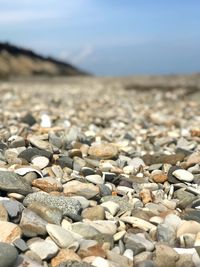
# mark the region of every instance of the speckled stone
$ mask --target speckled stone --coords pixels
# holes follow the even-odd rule
[[[37,202],[52,208],[56,208],[60,209],[63,213],[63,215],[65,215],[75,219],[79,219],[79,214],[81,210],[81,205],[79,201],[78,200],[62,196],[53,196],[46,193],[41,192],[38,192],[30,194],[24,199],[23,204],[26,206],[34,202]]]
[[[18,256],[18,253],[15,247],[11,245],[1,242],[0,243],[0,267],[12,267],[16,260]]]

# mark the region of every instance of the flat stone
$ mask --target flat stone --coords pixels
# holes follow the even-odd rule
[[[96,145],[93,145],[89,148],[88,153],[91,157],[104,159],[108,159],[116,157],[118,155],[118,151],[117,147],[112,144],[100,144]]]
[[[88,183],[84,183],[77,181],[73,180],[75,181],[71,181],[63,185],[63,190],[66,195],[70,196],[75,195],[79,195],[84,197],[88,199],[89,199],[95,196],[99,193],[99,188],[96,186],[92,184]]]
[[[49,207],[37,202],[34,202],[29,205],[28,204],[28,209],[32,210],[34,212],[40,216],[43,219],[49,223],[55,224],[59,225],[62,219],[63,215],[62,211],[60,209],[56,208]]]
[[[60,226],[52,224],[47,224],[46,229],[48,233],[52,239],[58,246],[62,248],[66,248],[70,246],[75,240],[72,234],[68,231]]]
[[[101,204],[101,206],[102,206],[106,209],[104,210],[108,210],[114,217],[116,214],[120,209],[120,205],[115,202],[112,201],[108,201]]]
[[[128,223],[133,225],[131,226],[137,227],[145,231],[155,230],[156,228],[156,226],[142,219],[136,217],[130,216],[124,216],[126,217],[121,217],[120,220],[124,221],[122,222],[126,222]]]
[[[52,147],[50,143],[39,138],[40,137],[34,136],[30,136],[29,138],[29,142],[35,147],[39,149],[46,150],[52,152]]]
[[[192,220],[197,222],[200,223],[200,210],[191,209],[187,209],[181,214],[181,218],[185,220]]]
[[[28,250],[29,248],[24,240],[20,238],[19,238],[15,240],[14,240],[13,244],[14,244],[16,248],[17,248],[21,251],[24,252]]]
[[[138,243],[138,239],[134,240],[135,236],[134,234],[126,234],[123,239],[125,244],[125,246],[127,249],[131,249],[133,252],[133,254],[134,256],[144,251],[146,251],[146,247],[139,241]]]
[[[76,222],[78,223],[73,223],[71,226],[71,231],[72,231],[80,235],[84,238],[87,239],[91,239],[95,237],[99,232],[97,229],[85,222],[86,223],[80,222]]]
[[[103,234],[114,235],[117,231],[117,227],[115,221],[107,220],[98,220],[94,221],[90,221],[86,222],[89,223],[87,224],[93,227],[99,231],[99,232]]]
[[[104,183],[103,178],[99,175],[95,174],[93,175],[88,175],[85,177],[87,181],[91,182],[91,183],[99,185],[97,184],[103,184]]]
[[[187,163],[187,167],[190,167],[196,164],[199,164],[200,162],[200,152],[198,151],[193,153],[188,157],[188,158],[186,162]]]
[[[9,267],[13,266],[18,256],[18,253],[15,247],[11,245],[6,243],[0,242],[0,267]]]
[[[26,208],[26,209],[23,210],[22,215],[20,222],[20,226],[22,230],[24,235],[28,237],[33,237],[39,235],[45,235],[46,233],[46,228],[47,222],[44,220],[34,212]]]
[[[7,192],[11,192],[18,193],[24,195],[26,195],[32,192],[32,189],[28,183],[20,176],[19,175],[12,172],[6,171],[0,171],[0,190],[6,191]]]
[[[46,177],[44,178],[40,178],[36,179],[32,182],[32,186],[36,187],[48,193],[54,191],[62,191],[63,188],[61,183],[54,178],[52,177]]]
[[[78,200],[62,196],[56,196],[50,195],[46,193],[41,192],[38,192],[30,194],[24,199],[23,204],[26,206],[34,202],[37,202],[47,206],[47,207],[60,209],[63,213],[63,215],[69,216],[71,218],[78,219],[81,208],[81,205],[79,201]]]
[[[81,215],[83,219],[96,220],[104,220],[105,214],[104,208],[101,206],[97,205],[97,206],[89,208],[84,209]]]
[[[178,179],[181,181],[190,182],[192,182],[194,178],[193,174],[188,171],[181,169],[177,170],[175,170],[172,174]]]
[[[10,243],[14,242],[17,239],[21,237],[22,233],[22,232],[19,226],[15,224],[10,222],[0,221],[0,242]]]
[[[31,251],[32,251],[37,254],[40,258],[40,259],[44,260],[48,260],[52,258],[57,254],[58,250],[58,248],[56,244],[52,241],[48,240],[44,240],[41,238],[37,238],[39,237],[31,239],[27,243]]]
[[[43,169],[49,165],[49,159],[47,157],[41,156],[36,156],[31,159],[31,163],[35,166],[40,167],[38,168]]]
[[[110,267],[109,261],[107,260],[102,257],[95,257],[95,258],[92,262],[92,266],[98,267],[102,267],[102,266],[106,267]]]

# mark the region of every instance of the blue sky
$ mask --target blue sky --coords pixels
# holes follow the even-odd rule
[[[0,0],[0,41],[6,41],[29,48],[33,49],[45,55],[51,55],[70,62],[97,75],[119,75],[142,74],[163,74],[186,73],[196,72],[200,71],[200,0],[41,0]]]

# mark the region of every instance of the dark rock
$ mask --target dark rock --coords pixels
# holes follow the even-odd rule
[[[60,157],[57,161],[57,164],[61,166],[62,168],[67,167],[71,169],[73,169],[73,161],[70,157],[66,156],[64,156]]]
[[[24,195],[26,195],[32,192],[32,189],[30,185],[20,176],[19,175],[12,172],[6,171],[0,171],[0,190],[2,190],[8,192],[18,193]]]
[[[30,126],[34,125],[37,121],[36,120],[31,113],[27,113],[24,117],[22,117],[21,121],[24,123],[28,124]]]
[[[28,161],[29,162],[31,162],[31,159],[36,156],[43,156],[49,158],[47,159],[51,159],[53,155],[51,152],[41,149],[35,148],[28,148],[25,150],[20,153],[19,152],[18,158],[22,158]]]
[[[29,248],[26,243],[23,239],[19,238],[19,239],[14,240],[13,244],[14,244],[16,248],[23,252],[27,251]]]

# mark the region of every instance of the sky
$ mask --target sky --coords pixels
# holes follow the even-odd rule
[[[41,0],[0,0],[0,41],[7,41],[13,44],[27,48],[33,49],[37,52],[47,56],[53,56],[62,60],[73,64],[96,75],[104,75],[161,74],[172,74],[200,72],[200,0]]]

